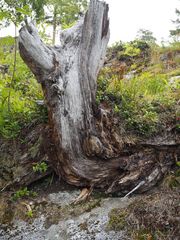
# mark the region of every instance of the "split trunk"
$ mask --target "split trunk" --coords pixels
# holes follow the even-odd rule
[[[87,14],[79,20],[76,25],[69,29],[62,31],[60,35],[61,44],[57,47],[49,47],[42,42],[35,27],[32,23],[20,29],[19,44],[20,53],[25,62],[32,71],[43,88],[46,104],[48,108],[49,120],[52,131],[51,138],[55,146],[55,150],[52,154],[51,158],[55,171],[65,180],[69,183],[78,186],[95,187],[100,188],[108,192],[120,191],[124,193],[127,192],[140,184],[139,191],[145,191],[158,182],[175,160],[176,148],[176,144],[175,140],[169,147],[169,143],[161,141],[135,145],[127,136],[122,136],[118,119],[114,117],[111,109],[107,109],[96,105],[96,91],[97,85],[96,81],[98,73],[104,62],[109,35],[108,4],[97,0],[91,0]]]

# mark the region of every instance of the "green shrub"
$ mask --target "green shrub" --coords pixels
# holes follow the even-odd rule
[[[28,197],[36,197],[37,195],[37,193],[32,191],[28,190],[26,186],[25,188],[23,188],[15,192],[12,197],[12,200],[15,201],[21,198]]]
[[[48,167],[46,163],[44,162],[40,162],[42,163],[36,163],[33,167],[33,171],[36,172],[45,173],[46,172]]]
[[[21,58],[18,52],[16,58],[16,67],[14,76],[13,80],[12,78],[14,55],[13,51],[10,49],[12,48],[14,39],[9,37],[0,40],[0,55],[1,53],[0,61],[0,65],[5,65],[9,67],[5,73],[0,73],[0,135],[6,138],[13,138],[17,137],[22,127],[24,126],[32,120],[37,118],[40,121],[46,121],[47,117],[47,112],[45,108],[36,104],[36,101],[43,99],[43,96],[41,88],[28,68],[24,63]]]
[[[178,83],[174,83],[173,86],[169,83],[167,76],[162,74],[156,74],[156,75],[146,72],[131,79],[119,80],[116,75],[112,75],[108,78],[104,80],[103,77],[107,77],[107,75],[101,75],[98,81],[98,90],[97,92],[98,102],[105,100],[109,101],[112,105],[115,113],[119,115],[125,119],[126,125],[128,129],[132,129],[143,135],[149,135],[155,132],[160,123],[160,114],[163,110],[164,112],[174,110],[173,107],[175,103],[176,99],[175,92],[178,87]]]

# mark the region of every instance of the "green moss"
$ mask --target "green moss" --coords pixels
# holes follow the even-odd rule
[[[128,214],[128,212],[124,209],[112,209],[110,213],[109,214],[109,219],[107,228],[110,230],[114,230],[117,231],[125,229],[125,228],[127,225],[126,218]]]

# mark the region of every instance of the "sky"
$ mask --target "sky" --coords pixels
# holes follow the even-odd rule
[[[129,41],[133,40],[136,36],[138,30],[142,28],[152,31],[154,35],[157,39],[160,44],[162,37],[166,41],[169,35],[169,30],[175,28],[171,20],[176,19],[175,8],[180,8],[180,0],[105,0],[109,5],[110,30],[111,35],[110,36],[110,44],[111,44],[120,40],[126,42],[124,41]],[[0,37],[10,34],[10,36],[13,32],[12,28],[4,29],[0,30]]]
[[[163,37],[167,41],[169,34],[169,30],[175,28],[171,20],[177,19],[175,12],[175,8],[180,8],[180,0],[106,0],[109,4],[110,27],[111,35],[110,39],[110,43],[120,40],[125,41],[129,41],[133,40],[136,36],[137,31],[141,28],[146,29],[152,31],[154,35],[160,43]]]

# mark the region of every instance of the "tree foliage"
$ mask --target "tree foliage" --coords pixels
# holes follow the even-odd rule
[[[176,25],[176,28],[174,30],[170,30],[170,35],[173,37],[177,38],[177,42],[180,36],[180,10],[176,9],[175,11],[177,16],[177,19],[172,22]]]
[[[87,6],[87,0],[48,0],[47,5],[49,13],[49,14],[50,15],[46,16],[47,20],[47,22],[53,25],[53,36],[52,43],[55,44],[55,39],[57,26],[59,26],[60,25],[62,29],[69,27],[74,24],[74,23],[80,16],[85,10]]]
[[[154,44],[156,42],[156,38],[153,36],[153,32],[150,31],[145,29],[139,29],[139,31],[137,33],[137,39],[144,41],[150,44]]]
[[[64,28],[65,28],[72,24],[78,19],[82,12],[86,9],[87,5],[87,0],[48,0],[47,5],[50,11],[49,21],[51,22],[56,21],[58,26],[60,23],[63,29]]]
[[[40,1],[32,0],[21,0],[17,1],[11,0],[2,0],[0,3],[0,10],[1,8],[0,15],[0,21],[4,21],[4,25],[6,26],[13,22],[16,25],[18,25],[24,20],[28,17],[30,17],[36,19],[37,21],[41,19],[41,18],[44,14],[44,10],[43,6],[45,2],[45,0],[38,0]]]

